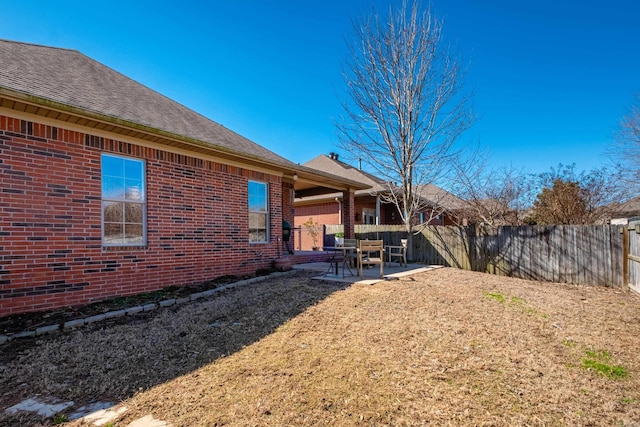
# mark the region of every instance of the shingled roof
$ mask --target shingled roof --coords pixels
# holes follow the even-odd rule
[[[175,136],[208,144],[229,153],[238,153],[284,166],[295,166],[292,162],[143,85],[77,51],[4,40],[0,40],[0,94],[15,93],[23,94],[26,101],[35,99],[38,104],[59,105],[108,118],[117,123],[141,125],[145,131],[158,131],[166,136]]]
[[[374,195],[377,193],[384,193],[389,191],[389,186],[385,181],[369,173],[348,164],[337,159],[337,157],[332,157],[322,154],[305,163],[304,166],[319,170],[365,184],[372,188],[356,191],[355,196]],[[464,201],[456,196],[441,188],[433,184],[421,185],[416,189],[418,195],[424,198],[425,202],[433,206],[437,206],[452,211],[464,208]],[[304,198],[306,202],[317,200],[332,198],[340,194],[326,194],[321,196]],[[400,187],[394,186],[395,191],[400,191]]]
[[[372,188],[356,191],[355,195],[367,195],[388,191],[388,186],[383,180],[339,160],[335,158],[331,158],[326,155],[322,154],[303,164],[306,166],[318,170],[326,172],[333,175],[340,176],[358,182],[365,184]]]

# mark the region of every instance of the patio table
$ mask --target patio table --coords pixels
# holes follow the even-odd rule
[[[340,259],[336,256],[340,253],[342,253],[342,277],[345,278],[345,268],[349,271],[351,276],[354,275],[347,262],[346,253],[354,252],[358,249],[354,246],[325,246],[323,249],[328,252],[331,252],[331,256],[329,260],[330,264],[328,269],[325,273],[326,277],[335,267],[335,275],[338,276],[339,274],[339,265]]]

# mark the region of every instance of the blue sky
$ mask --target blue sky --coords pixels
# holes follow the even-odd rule
[[[113,1],[105,2],[30,0],[3,0],[0,38],[75,49],[99,61],[299,164],[319,154],[338,150],[334,122],[341,112],[338,96],[343,86],[340,69],[352,20],[371,11],[372,5],[385,12],[390,2],[377,0],[273,1],[260,0],[166,1]],[[590,170],[606,163],[605,151],[612,145],[619,121],[640,92],[640,2],[633,0],[592,1],[432,0],[433,11],[444,20],[445,37],[468,64],[467,84],[475,92],[474,109],[479,118],[459,143],[479,142],[491,152],[491,164],[497,167],[510,166],[530,172],[542,172],[559,163],[577,163],[577,170]]]

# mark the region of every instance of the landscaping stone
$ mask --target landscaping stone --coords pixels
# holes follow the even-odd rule
[[[15,339],[16,338],[28,338],[37,336],[35,331],[24,331],[22,332],[21,332],[14,334],[11,338]]]
[[[204,292],[199,292],[190,295],[190,300],[193,301],[194,301],[203,297],[204,297]]]
[[[176,299],[167,299],[169,300],[164,300],[159,303],[161,307],[169,307],[175,304],[176,303]]]
[[[143,311],[144,310],[143,306],[136,306],[134,307],[133,307],[125,309],[126,314],[129,315],[135,314]]]
[[[157,308],[157,305],[155,303],[151,303],[143,306],[143,311],[148,312],[146,311],[151,311]]]
[[[63,411],[75,403],[72,401],[63,401],[54,397],[42,397],[36,396],[27,399],[5,410],[9,414],[15,414],[20,411],[29,412],[34,412],[43,417],[51,417]]]
[[[115,403],[109,402],[96,402],[91,404],[83,406],[77,409],[71,414],[69,415],[68,420],[75,420],[80,418],[85,417],[98,411],[106,412],[105,410],[113,407]]]
[[[106,318],[105,314],[99,314],[101,315],[97,315],[89,317],[85,319],[85,323],[88,324],[100,321],[107,319]]]
[[[156,419],[152,415],[148,415],[134,421],[127,426],[130,427],[172,427],[172,424],[168,423],[168,422]]]
[[[50,325],[41,327],[36,329],[36,336],[43,335],[47,333],[52,332],[59,330],[59,326],[60,325],[56,324],[54,325]]]
[[[71,320],[64,323],[63,328],[65,329],[69,329],[77,327],[83,326],[86,324],[85,319],[78,319],[74,320]]]
[[[122,310],[112,311],[105,313],[105,318],[108,319],[114,318],[121,317],[125,316],[126,312],[123,308]]]
[[[83,423],[86,423],[98,426],[106,425],[127,411],[127,406],[118,406],[118,407],[100,410],[90,414],[82,418]]]
[[[210,289],[212,290],[208,290],[203,292],[202,291],[203,297],[207,298],[212,296],[217,293],[217,289]]]

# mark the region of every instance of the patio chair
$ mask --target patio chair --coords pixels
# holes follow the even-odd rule
[[[384,278],[384,248],[382,240],[360,240],[357,255],[359,274],[362,279],[363,277],[363,269],[364,265],[380,265],[380,278]]]
[[[350,251],[345,251],[345,256],[350,266],[355,267],[356,267],[357,261],[357,253],[358,243],[356,239],[344,239],[344,246],[347,247],[352,247],[356,248],[356,250]]]
[[[401,239],[401,246],[386,246],[388,261],[389,265],[393,260],[393,258],[399,258],[398,262],[406,267],[407,265],[406,255],[407,249],[407,239]]]

